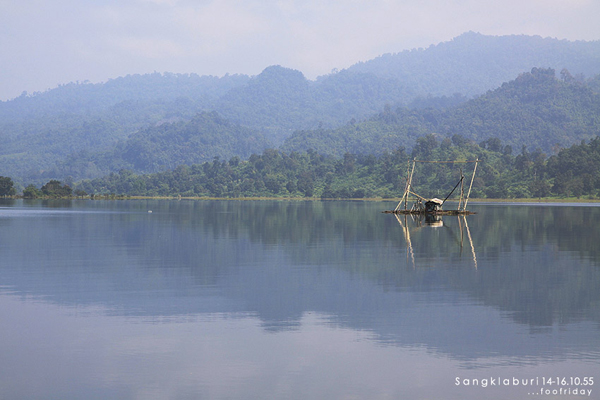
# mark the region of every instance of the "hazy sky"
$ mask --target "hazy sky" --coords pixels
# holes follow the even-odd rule
[[[467,31],[493,35],[524,34],[573,40],[600,40],[600,0],[141,0],[0,0],[0,101],[16,97],[23,91],[41,91],[74,81],[99,82],[127,74],[156,72],[192,73],[221,76],[227,73],[258,74],[267,66],[276,64],[300,70],[310,79],[329,73],[333,68],[343,69],[359,61],[366,61],[384,53],[393,53],[447,41]]]

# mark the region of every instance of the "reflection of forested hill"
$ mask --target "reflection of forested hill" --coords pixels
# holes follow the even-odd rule
[[[575,345],[592,348],[598,347],[597,328],[590,326],[600,321],[598,257],[594,243],[579,239],[594,232],[589,226],[600,210],[589,207],[478,206],[468,221],[476,252],[477,269],[468,246],[460,247],[460,230],[455,218],[444,219],[445,227],[431,228],[409,223],[415,262],[408,257],[403,231],[393,216],[379,213],[392,204],[358,202],[148,201],[118,202],[80,202],[46,203],[57,207],[25,209],[0,208],[0,278],[5,291],[30,295],[67,305],[97,304],[114,313],[133,315],[184,315],[202,313],[252,313],[259,317],[266,329],[288,329],[297,324],[304,313],[313,311],[327,315],[332,323],[372,332],[378,339],[405,346],[423,346],[467,360],[493,353],[500,356],[524,354],[539,355],[561,334],[561,354],[569,353]],[[505,337],[524,334],[523,348],[515,348]],[[543,336],[525,335],[541,331]],[[561,234],[574,226],[569,235]]]

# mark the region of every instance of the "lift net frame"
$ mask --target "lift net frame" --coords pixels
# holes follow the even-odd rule
[[[464,177],[461,167],[460,174],[460,180],[452,190],[445,198],[442,203],[443,204],[460,185],[460,191],[457,211],[465,212],[470,195],[478,164],[481,160],[480,159],[465,161],[439,161],[417,160],[416,158],[408,162],[406,183],[404,192],[402,198],[399,202],[394,211],[400,211],[404,202],[404,210],[407,211],[408,198],[412,196],[416,199],[413,208],[417,205],[419,208],[423,201],[428,201],[428,199],[414,192],[413,191],[413,180],[415,169],[417,163],[442,164],[474,164],[473,171],[466,195],[465,196],[464,183]]]

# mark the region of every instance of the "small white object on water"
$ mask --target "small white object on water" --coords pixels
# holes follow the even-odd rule
[[[148,213],[152,213],[152,210],[148,210]]]

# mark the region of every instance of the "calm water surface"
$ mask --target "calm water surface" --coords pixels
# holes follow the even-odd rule
[[[396,205],[390,202],[155,201],[103,201],[29,202],[4,200],[0,205],[0,399],[453,399],[600,398],[600,207],[592,205],[471,205],[476,214],[466,218],[446,217],[432,224],[380,212]]]

